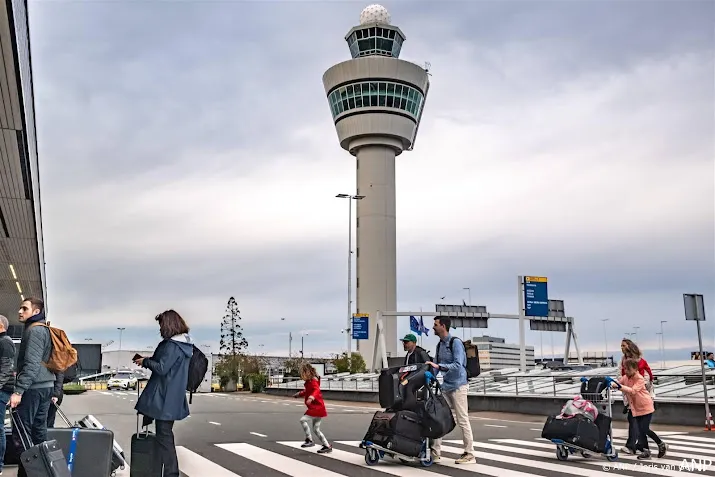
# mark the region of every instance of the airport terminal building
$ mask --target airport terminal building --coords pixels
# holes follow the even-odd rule
[[[26,0],[5,0],[4,8],[0,8],[0,45],[3,61],[0,71],[0,302],[0,313],[10,320],[9,335],[14,338],[21,337],[22,329],[17,317],[20,303],[26,297],[33,296],[46,299],[45,265],[40,200],[40,189],[29,29]]]

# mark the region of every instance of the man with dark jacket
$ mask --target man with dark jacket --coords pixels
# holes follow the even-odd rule
[[[18,417],[30,434],[33,443],[40,443],[46,441],[47,433],[47,415],[51,401],[53,389],[55,382],[55,374],[47,369],[43,364],[49,360],[52,350],[52,343],[49,329],[45,326],[44,302],[37,298],[28,298],[22,302],[19,312],[19,319],[25,325],[18,353],[15,389],[10,400],[11,407],[16,408]],[[13,425],[13,433],[19,438],[17,431]],[[23,475],[22,468],[18,475]]]
[[[8,319],[4,316],[0,315],[0,409],[2,409],[2,417],[4,422],[6,408],[11,396],[14,391],[15,346],[13,341],[7,334],[7,330],[9,326]],[[4,466],[4,459],[6,447],[6,439],[4,429],[0,433],[0,475]]]
[[[63,400],[63,396],[64,372],[57,372],[53,390],[52,395],[51,402],[50,406],[48,410],[47,425],[48,428],[53,428],[54,426],[57,411],[57,407],[61,405]]]
[[[402,340],[404,349],[407,353],[405,360],[405,365],[419,364],[429,362],[430,358],[427,351],[417,345],[417,340],[414,334],[407,334]]]

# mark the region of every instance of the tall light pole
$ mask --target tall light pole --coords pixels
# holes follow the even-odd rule
[[[663,354],[662,345],[661,345],[663,337],[663,333],[661,332],[656,332],[656,335],[659,337],[658,342],[661,360],[661,369],[665,368],[664,367],[663,362]]]
[[[464,287],[463,290],[467,290],[468,292],[468,297],[469,303],[470,309],[472,305],[471,298],[471,288],[469,287]],[[465,334],[465,327],[463,327],[463,342],[465,338],[464,332]],[[470,329],[470,336],[471,334],[471,327]]]
[[[635,340],[637,343],[638,339],[638,329],[640,328],[639,326],[635,326],[634,328],[635,332],[634,335],[635,333]]]
[[[307,333],[301,333],[301,352],[300,350],[301,356],[301,360],[305,359],[304,358],[304,337],[309,334]]]
[[[605,347],[604,347],[606,363],[608,363],[608,359],[607,340],[607,333],[606,322],[610,320],[607,318],[600,320],[603,322],[604,336],[604,343]]]
[[[662,350],[661,354],[662,366],[664,370],[665,368],[665,360],[664,356],[665,352],[665,345],[664,340],[665,334],[664,336],[663,324],[667,322],[667,320],[662,320],[660,321],[661,333],[661,346]]]
[[[122,349],[122,335],[123,331],[127,328],[123,327],[119,327],[116,329],[118,329],[120,333],[119,342],[119,351],[123,350]]]
[[[341,198],[348,199],[349,211],[349,224],[348,257],[348,305],[346,335],[347,333],[347,352],[348,360],[351,356],[352,334],[352,200],[360,200],[365,197],[361,195],[337,194],[336,197]]]

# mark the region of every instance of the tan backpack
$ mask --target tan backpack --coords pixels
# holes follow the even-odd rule
[[[34,323],[30,326],[42,325],[49,329],[52,346],[51,353],[47,363],[42,363],[48,370],[54,373],[65,371],[71,366],[77,362],[78,355],[76,349],[73,348],[64,330],[58,328],[52,327],[48,324],[40,323]]]

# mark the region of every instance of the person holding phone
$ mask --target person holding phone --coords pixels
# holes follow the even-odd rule
[[[184,419],[190,415],[186,394],[189,366],[193,351],[193,344],[189,334],[189,327],[181,316],[174,310],[168,310],[156,316],[162,339],[151,357],[134,356],[135,364],[151,371],[151,376],[135,407],[136,411],[144,417],[143,423],[145,427],[155,420],[157,451],[155,455],[157,470],[163,466],[163,477],[180,477],[173,432],[173,428],[175,421]]]

